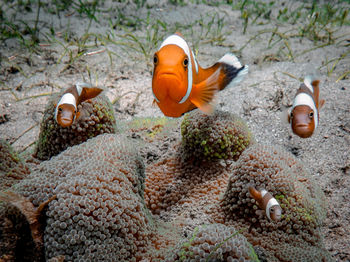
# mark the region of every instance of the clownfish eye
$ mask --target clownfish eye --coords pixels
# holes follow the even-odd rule
[[[158,63],[158,59],[157,55],[154,55],[153,60],[154,65],[157,65]]]
[[[189,61],[187,57],[183,60],[183,65],[186,69],[187,68]]]
[[[62,112],[62,108],[60,106],[58,109],[59,112]]]
[[[309,114],[309,118],[312,119],[314,115],[314,112],[312,110]]]

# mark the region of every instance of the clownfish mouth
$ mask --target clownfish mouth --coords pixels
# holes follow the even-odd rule
[[[73,123],[72,119],[68,118],[61,118],[59,122],[60,122],[59,124],[63,127],[67,127],[71,125]]]
[[[307,124],[299,123],[301,124],[296,124],[295,127],[298,128],[308,128],[308,125]]]
[[[153,84],[153,92],[159,101],[162,101],[168,97],[169,98],[173,101],[175,102],[179,102],[185,94],[187,90],[182,90],[185,88],[180,88],[184,86],[183,82],[181,80],[181,76],[180,76],[174,72],[159,72],[161,73],[157,74],[156,80]]]
[[[299,124],[295,126],[295,133],[302,138],[307,138],[311,136],[313,132],[313,130],[309,128],[309,126],[305,124]]]
[[[162,73],[161,73],[157,76],[160,78],[172,78],[179,79],[179,76],[177,74],[170,72],[164,72]]]

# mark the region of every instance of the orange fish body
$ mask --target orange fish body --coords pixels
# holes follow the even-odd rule
[[[213,109],[212,103],[215,93],[225,88],[227,86],[239,82],[248,71],[248,66],[242,66],[234,54],[227,54],[211,67],[204,69],[200,67],[193,53],[184,39],[178,34],[174,34],[165,39],[154,56],[154,68],[152,82],[152,89],[155,101],[165,116],[174,117],[179,117],[185,113],[198,107],[198,108],[209,114]]]
[[[90,85],[85,83],[77,83],[76,85],[69,88],[65,91],[57,104],[55,111],[55,118],[58,124],[63,127],[67,127],[72,125],[75,119],[79,117],[79,112],[77,112],[77,106],[82,102],[86,100],[91,99],[95,97],[101,93],[103,89],[95,87],[90,87]]]
[[[252,198],[256,200],[259,207],[261,209],[265,211],[266,215],[270,220],[277,221],[281,219],[281,216],[282,210],[278,202],[277,201],[270,193],[263,189],[259,191],[254,188],[255,187],[249,186],[248,189]]]
[[[291,124],[292,132],[302,138],[307,138],[311,136],[318,125],[319,121],[319,110],[323,105],[325,101],[323,100],[319,100],[319,83],[320,81],[311,76],[307,76],[304,81],[301,85],[296,94],[290,114],[288,116],[288,122]]]

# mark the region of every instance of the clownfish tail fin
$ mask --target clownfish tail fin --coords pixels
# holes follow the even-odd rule
[[[91,99],[99,95],[103,90],[103,89],[96,87],[83,87],[81,93],[80,98],[80,102],[87,101],[85,100]]]
[[[223,77],[222,82],[220,86],[220,90],[224,89],[225,88],[229,88],[237,84],[241,81],[242,81],[245,76],[248,72],[248,65],[244,65],[243,67],[239,60],[235,55],[231,53],[226,53],[218,62],[221,66],[222,73]]]
[[[258,189],[257,191],[256,188],[252,186],[248,186],[248,188],[249,192],[253,199],[254,198],[256,201],[260,201],[258,200],[262,199],[262,195],[260,191],[259,193]]]

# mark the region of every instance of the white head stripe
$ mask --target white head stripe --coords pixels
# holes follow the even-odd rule
[[[189,60],[188,67],[187,66],[188,74],[188,82],[187,91],[184,97],[181,99],[180,104],[185,102],[188,98],[191,92],[192,88],[192,61],[190,53],[190,50],[188,45],[184,39],[178,35],[174,34],[166,38],[161,45],[159,49],[159,50],[163,47],[167,45],[176,45],[180,47],[185,53],[187,56]]]
[[[69,93],[67,93],[63,95],[60,100],[58,104],[57,103],[57,107],[62,104],[70,104],[74,106],[76,110],[76,100],[73,94]]]
[[[269,220],[270,219],[271,219],[270,215],[270,211],[271,207],[275,206],[279,206],[279,204],[275,198],[271,198],[268,202],[266,208],[266,214]]]
[[[267,191],[264,189],[263,188],[260,192],[262,197],[264,197],[266,195]]]
[[[152,88],[152,93],[155,100],[159,103],[160,103],[160,102],[156,96],[155,95],[153,91],[153,86]],[[154,75],[154,70],[152,73],[152,80]]]
[[[62,104],[70,104],[74,106],[75,110],[76,110],[77,106],[76,108],[76,100],[73,94],[69,93],[67,93],[63,95],[59,101],[56,107],[55,112],[55,119],[57,119],[58,109],[58,107]]]
[[[313,93],[314,91],[312,84],[313,79],[312,78],[311,76],[306,76],[304,80],[304,83],[307,88]]]
[[[195,56],[192,50],[191,49],[192,53],[192,56],[194,61],[196,73],[198,73],[198,64],[196,60]]]
[[[158,99],[155,95],[153,91],[153,90],[152,88],[152,93],[155,100],[159,103],[161,102],[158,100]]]
[[[299,93],[295,98],[293,103],[292,110],[297,106],[300,105],[306,105],[310,107],[314,112],[314,117],[315,129],[317,128],[318,122],[318,112],[314,101],[312,97],[309,95],[305,93]]]

